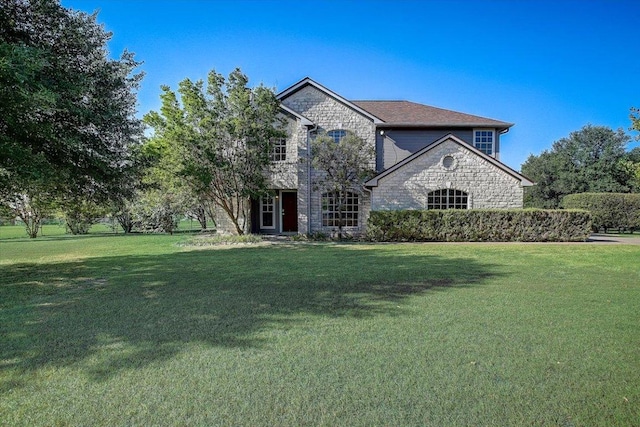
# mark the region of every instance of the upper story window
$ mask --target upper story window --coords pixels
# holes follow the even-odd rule
[[[490,156],[494,156],[495,138],[495,134],[494,130],[488,129],[480,129],[474,131],[474,145],[477,149],[486,154]]]
[[[286,161],[286,138],[280,138],[273,141],[272,150],[270,154],[270,161]]]
[[[345,137],[347,135],[347,131],[342,129],[338,129],[336,130],[332,130],[326,133],[328,134],[326,135],[333,139],[336,143],[339,143],[341,139]]]
[[[428,193],[427,198],[427,209],[468,209],[468,194],[464,191],[452,189],[440,189]]]

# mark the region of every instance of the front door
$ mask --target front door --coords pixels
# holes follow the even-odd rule
[[[282,232],[297,232],[298,230],[297,198],[297,192],[282,192]]]

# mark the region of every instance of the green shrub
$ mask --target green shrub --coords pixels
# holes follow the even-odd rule
[[[367,238],[376,241],[538,241],[585,241],[591,233],[591,217],[588,211],[580,210],[541,210],[537,209],[491,210],[477,209],[479,210],[415,210],[393,211],[372,211],[367,222]]]
[[[215,234],[207,233],[192,237],[185,242],[181,243],[180,246],[195,246],[200,247],[224,245],[243,244],[254,244],[263,242],[262,236],[253,234],[239,235]]]
[[[580,193],[565,196],[562,201],[562,207],[569,209],[583,209],[591,212],[594,232],[603,229],[606,233],[608,229],[615,228],[619,230],[633,231],[640,228],[640,194],[612,193]]]
[[[80,196],[67,199],[60,202],[61,215],[64,220],[67,231],[74,235],[87,234],[91,226],[97,222],[106,215],[106,209],[89,199]]]

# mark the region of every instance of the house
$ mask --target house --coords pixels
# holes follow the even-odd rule
[[[364,232],[370,210],[433,209],[521,208],[523,204],[523,187],[533,185],[531,181],[500,161],[500,139],[514,124],[405,101],[360,101],[348,100],[307,77],[278,94],[289,137],[276,142],[272,156],[274,166],[268,175],[273,195],[252,201],[251,232],[273,234],[331,232],[337,228],[337,215],[333,196],[314,188],[314,178],[317,173],[310,165],[310,141],[321,131],[338,140],[350,130],[375,148],[375,157],[370,160],[378,174],[364,184],[364,191],[349,195],[346,208],[344,231],[356,234]],[[218,229],[224,231],[232,228],[223,220],[218,220]]]

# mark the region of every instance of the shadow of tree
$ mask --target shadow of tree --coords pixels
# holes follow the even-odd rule
[[[197,250],[157,256],[104,257],[64,263],[11,265],[0,267],[0,371],[9,369],[27,371],[50,365],[63,366],[81,362],[90,365],[88,375],[97,380],[107,377],[120,369],[135,368],[173,356],[187,343],[205,343],[209,345],[241,348],[262,346],[264,338],[259,332],[269,328],[284,327],[299,315],[352,316],[395,315],[399,313],[398,307],[406,298],[436,290],[447,290],[476,285],[497,274],[493,266],[479,263],[472,259],[459,259],[411,253],[392,246],[371,248],[355,245],[300,245],[212,250]],[[16,387],[15,382],[3,387]]]

